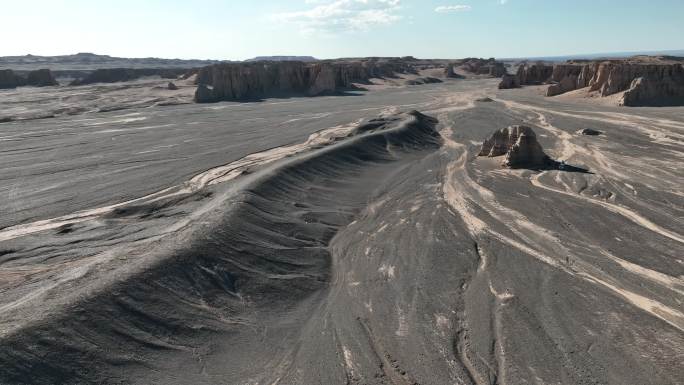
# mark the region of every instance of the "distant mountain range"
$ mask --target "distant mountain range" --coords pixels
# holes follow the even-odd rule
[[[213,60],[196,60],[152,58],[125,58],[89,53],[79,53],[72,55],[46,56],[29,55],[0,57],[0,69],[7,68],[20,71],[28,71],[43,68],[48,68],[54,71],[88,71],[96,69],[117,68],[191,68],[200,67],[227,61]],[[301,61],[308,62],[317,61],[315,57],[307,56],[260,56],[255,58],[246,60],[247,62],[260,61]]]
[[[499,60],[507,61],[530,60],[535,60],[559,62],[576,59],[591,59],[614,58],[623,58],[641,55],[648,55],[653,56],[657,55],[676,56],[684,56],[684,50],[664,50],[660,51],[644,51],[622,52],[601,53],[568,55],[562,56],[548,56],[528,57],[506,58],[499,58]]]
[[[26,56],[10,56],[0,57],[0,68],[8,68],[16,70],[32,70],[42,68],[49,68],[54,71],[65,70],[88,70],[110,68],[187,68],[200,67],[220,62],[216,60],[194,60],[172,59],[150,58],[126,58],[114,57],[107,55],[101,55],[90,53],[80,53],[72,55],[48,56],[24,55]]]
[[[245,60],[246,62],[265,61],[292,61],[313,62],[319,60],[311,56],[257,56],[257,57],[250,59]]]

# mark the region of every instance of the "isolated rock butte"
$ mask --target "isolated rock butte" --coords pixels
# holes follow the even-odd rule
[[[538,142],[534,132],[529,126],[515,125],[495,131],[489,138],[485,140],[478,156],[496,157],[506,155],[502,164],[507,167],[514,168],[532,168],[545,166],[550,162],[550,158],[545,154],[541,146]]]
[[[170,90],[178,90],[178,86],[172,82],[169,82],[167,85],[167,89]]]
[[[307,63],[305,62],[282,62],[224,63],[202,68],[198,74],[197,80],[198,88],[194,98],[198,103],[215,102],[225,100],[243,100],[273,96],[283,96],[302,95],[315,96],[355,87],[354,82],[367,82],[370,78],[394,77],[396,72],[415,72],[410,66],[399,62],[354,61],[344,62],[325,62]]]

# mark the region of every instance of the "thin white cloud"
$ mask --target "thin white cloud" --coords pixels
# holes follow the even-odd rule
[[[325,33],[355,31],[364,31],[379,26],[392,24],[402,19],[399,10],[401,9],[400,0],[336,0],[332,1],[314,0],[308,0],[304,2],[315,6],[303,11],[278,13],[270,16],[273,21],[296,25],[305,33]]]
[[[448,13],[459,12],[468,11],[472,9],[472,7],[468,5],[450,5],[446,6],[440,6],[436,8],[435,7],[435,12],[440,13]]]
[[[505,5],[508,1],[509,0],[500,0],[500,4]]]

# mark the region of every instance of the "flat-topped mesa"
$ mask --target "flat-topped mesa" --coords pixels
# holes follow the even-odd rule
[[[545,154],[541,146],[538,142],[534,132],[529,126],[514,125],[495,131],[489,138],[485,140],[478,156],[496,157],[501,156],[505,156],[502,165],[511,168],[537,168],[549,165],[551,162],[550,158]]]
[[[223,63],[202,68],[199,72],[197,79],[198,88],[195,95],[195,100],[200,103],[235,100],[244,100],[271,97],[300,95],[301,96],[315,96],[345,89],[353,88],[353,83],[368,82],[371,78],[394,77],[397,72],[412,72],[412,67],[398,62],[389,61],[381,62],[370,60],[365,61],[323,62],[308,63],[291,61],[285,62]]]

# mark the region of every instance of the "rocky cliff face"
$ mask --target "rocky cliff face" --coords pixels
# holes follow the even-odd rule
[[[397,62],[378,62],[372,61],[325,62],[308,63],[300,62],[266,62],[218,64],[202,68],[199,72],[197,79],[198,89],[195,96],[196,101],[201,103],[228,100],[242,100],[275,96],[305,95],[312,96],[333,92],[352,87],[354,82],[367,82],[370,78],[391,77],[395,76],[395,72],[412,72],[410,66]]]
[[[34,86],[38,87],[59,85],[58,83],[49,69],[41,69],[28,72],[27,77],[20,76],[12,70],[8,69],[0,70],[0,89],[14,88],[22,86]]]
[[[520,85],[519,79],[517,75],[508,74],[504,74],[501,81],[498,86],[499,89],[509,89],[516,88],[520,87],[521,83]]]
[[[540,63],[530,65],[526,64],[519,66],[515,75],[504,76],[499,86],[500,89],[516,88],[525,85],[534,85],[543,84],[549,81],[552,75],[554,68],[552,65],[547,65]]]
[[[506,73],[506,69],[504,63],[496,61],[494,58],[487,59],[475,58],[468,58],[462,60],[461,67],[466,71],[474,74],[481,75],[488,75],[494,77],[501,77]]]
[[[589,87],[589,91],[595,91],[601,96],[607,96],[626,91],[620,104],[625,105],[669,105],[674,104],[681,105],[684,98],[684,70],[681,64],[673,63],[637,63],[613,61],[582,64],[566,64],[554,66],[551,81],[555,83],[550,85],[547,91],[547,96],[553,96],[581,88]]]
[[[541,146],[538,142],[534,132],[529,126],[513,125],[499,130],[493,133],[489,138],[485,140],[478,156],[496,157],[501,156],[505,156],[504,160],[502,164],[507,167],[514,168],[531,168],[542,167],[550,163],[550,159],[544,152]]]
[[[533,85],[542,84],[548,81],[551,77],[553,73],[554,68],[552,65],[548,65],[540,63],[535,63],[537,64],[527,65],[527,64],[519,67],[517,72],[517,76],[521,85]]]
[[[15,88],[21,86],[25,84],[25,79],[19,76],[13,71],[9,69],[0,70],[0,89],[4,89]]]
[[[145,76],[158,76],[169,79],[174,79],[188,72],[188,69],[180,68],[109,68],[105,69],[99,69],[92,72],[83,78],[74,81],[69,85],[84,85],[96,83],[112,83],[129,81],[138,79]]]
[[[49,69],[41,69],[29,72],[27,77],[26,84],[32,86],[40,87],[49,86],[55,86],[59,84],[55,79],[52,73]]]
[[[681,74],[678,76],[667,76],[660,78],[648,76],[636,78],[632,82],[629,89],[623,95],[619,104],[625,106],[679,106],[684,105],[684,78]]]

